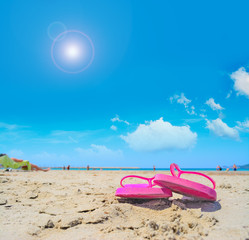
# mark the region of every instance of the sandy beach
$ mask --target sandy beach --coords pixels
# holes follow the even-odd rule
[[[171,199],[145,200],[126,200],[115,197],[115,191],[119,186],[120,180],[123,176],[133,174],[151,177],[158,173],[170,174],[169,172],[135,171],[61,171],[39,172],[6,172],[0,171],[0,178],[1,185],[0,192],[0,239],[4,240],[55,239],[66,240],[71,239],[75,240],[130,239],[153,239],[157,240],[174,239],[249,239],[249,172],[204,172],[216,180],[217,202],[199,202],[175,193]],[[196,176],[186,176],[187,178],[211,186],[206,179]]]

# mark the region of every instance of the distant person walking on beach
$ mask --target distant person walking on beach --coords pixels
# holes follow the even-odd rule
[[[153,167],[153,171],[157,170],[156,169],[154,164]]]
[[[90,168],[88,164],[86,169],[89,170]]]
[[[68,165],[67,168],[67,170],[70,170],[70,165]]]
[[[222,171],[222,169],[220,165],[219,164],[216,168],[217,171]]]
[[[21,167],[24,170],[28,170],[43,171],[45,172],[50,170],[50,168],[44,169],[41,168],[36,165],[30,163],[29,161],[25,160],[18,159],[14,158],[10,158],[7,154],[0,154],[0,163],[5,169],[10,168],[17,169]]]
[[[233,166],[233,170],[236,171],[237,171],[237,167],[235,163]]]

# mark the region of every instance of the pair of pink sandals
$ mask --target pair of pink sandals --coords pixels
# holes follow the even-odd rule
[[[167,198],[172,197],[172,191],[187,196],[193,197],[200,200],[212,201],[216,201],[215,181],[213,179],[206,175],[198,172],[184,171],[181,170],[178,165],[174,163],[170,165],[170,169],[172,176],[167,175],[163,174],[157,174],[151,178],[147,178],[139,176],[133,175],[128,175],[121,179],[120,184],[122,187],[117,189],[115,196],[127,198],[145,198],[149,199],[160,198]],[[207,186],[199,183],[184,179],[180,178],[181,174],[194,174],[202,176],[210,180],[213,185],[213,189]],[[148,184],[122,184],[123,180],[131,177],[143,179],[148,181]],[[175,173],[175,168],[178,172],[178,174]],[[155,187],[153,186],[161,186],[159,187]]]

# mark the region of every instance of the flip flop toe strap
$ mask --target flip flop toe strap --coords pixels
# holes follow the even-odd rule
[[[123,187],[125,187],[122,182],[127,178],[137,178],[145,180],[147,180],[149,185],[148,186],[148,187],[152,187],[156,185],[157,184],[152,184],[152,180],[156,177],[148,178],[147,178],[135,175],[128,175],[124,177],[123,177],[120,182],[120,185]]]
[[[170,169],[172,176],[174,176],[180,178],[181,174],[193,174],[202,176],[206,178],[211,181],[213,185],[213,189],[215,189],[216,185],[214,180],[210,177],[202,173],[190,171],[185,171],[181,170],[179,166],[176,164],[174,163],[170,165]],[[175,169],[178,171],[178,174],[176,174]]]

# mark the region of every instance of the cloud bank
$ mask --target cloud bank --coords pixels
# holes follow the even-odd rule
[[[238,71],[233,72],[230,76],[231,78],[234,82],[234,88],[238,95],[244,95],[249,98],[249,73],[247,72],[246,71],[244,67],[242,67],[237,70]]]
[[[128,144],[131,149],[138,151],[154,151],[172,149],[187,149],[192,147],[195,145],[197,138],[197,134],[192,132],[189,126],[174,126],[170,123],[163,120],[163,118],[159,118],[161,119],[155,121],[151,121],[147,124],[140,124],[137,129],[133,133],[129,133],[125,136],[121,135],[121,138]]]
[[[206,128],[207,128],[217,136],[221,137],[225,137],[237,140],[239,140],[239,135],[238,131],[234,128],[232,128],[230,127],[219,118],[215,119],[217,120],[210,120],[212,121],[207,120],[207,123]]]

